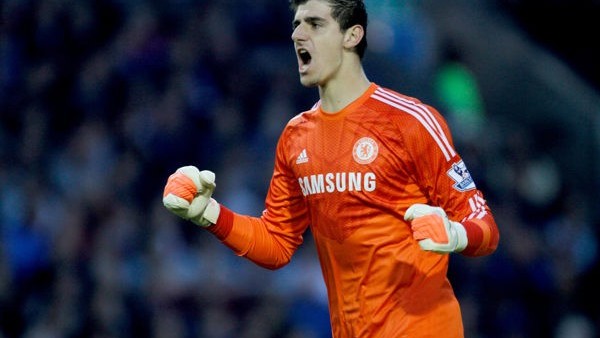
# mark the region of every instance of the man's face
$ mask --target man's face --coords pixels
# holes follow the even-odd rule
[[[338,24],[331,15],[331,9],[326,1],[322,0],[310,0],[297,8],[293,22],[294,30],[291,37],[294,43],[298,61],[298,67],[301,83],[305,86],[314,86],[326,84],[330,79],[334,77],[339,69],[342,62],[343,50],[343,42],[344,36]]]

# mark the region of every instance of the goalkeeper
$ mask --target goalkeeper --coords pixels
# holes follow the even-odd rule
[[[291,0],[291,7],[294,13],[292,38],[297,56],[299,77],[302,85],[318,88],[320,99],[312,108],[291,119],[283,131],[277,144],[274,168],[262,216],[253,217],[235,213],[212,198],[216,180],[212,172],[189,166],[181,167],[168,178],[162,201],[169,210],[209,231],[236,253],[266,268],[277,269],[287,264],[303,239],[303,234],[309,226],[315,241],[328,296],[333,337],[464,337],[459,305],[447,276],[450,254],[457,253],[467,256],[489,255],[497,248],[499,233],[488,205],[454,146],[445,120],[433,107],[368,81],[361,62],[366,46],[367,13],[362,0]]]

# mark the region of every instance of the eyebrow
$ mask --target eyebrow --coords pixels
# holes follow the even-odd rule
[[[327,20],[321,17],[315,16],[311,16],[313,17],[306,17],[302,20],[298,19],[294,20],[292,24],[293,28],[295,28],[303,21],[308,23],[311,24],[325,23]]]

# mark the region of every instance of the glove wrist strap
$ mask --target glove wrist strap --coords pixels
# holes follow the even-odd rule
[[[466,230],[462,224],[458,222],[452,222],[451,220],[454,229],[455,229],[457,237],[457,243],[456,248],[453,252],[460,252],[464,250],[467,247],[468,243],[468,239],[467,235]]]
[[[198,221],[193,222],[202,227],[207,227],[211,225],[216,224],[220,213],[220,206],[216,200],[212,198],[210,198],[206,207],[204,211],[200,217],[198,217]]]

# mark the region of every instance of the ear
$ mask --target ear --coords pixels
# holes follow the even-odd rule
[[[347,29],[344,35],[344,47],[350,49],[356,47],[364,37],[364,30],[362,26],[360,25],[355,25]]]

